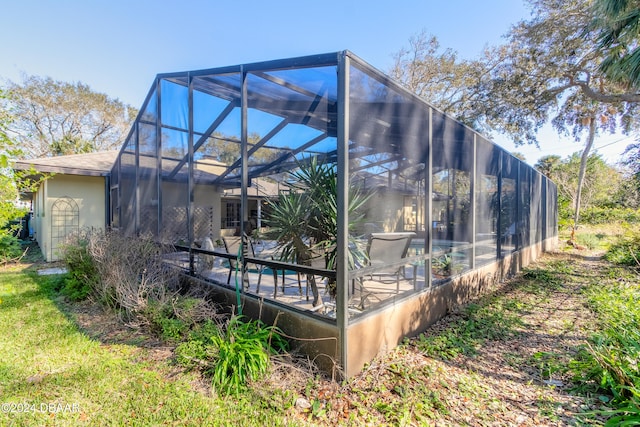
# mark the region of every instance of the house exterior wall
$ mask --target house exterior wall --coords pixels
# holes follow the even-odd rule
[[[56,201],[65,198],[69,198],[78,206],[78,229],[88,228],[105,229],[105,177],[94,177],[57,174],[41,184],[35,195],[34,212],[34,222],[35,237],[47,262],[59,260],[56,248],[56,244],[52,242],[52,209]]]
[[[43,210],[45,194],[45,186],[44,182],[39,185],[37,191],[33,195],[32,200],[33,208],[33,216],[32,220],[33,234],[34,239],[39,242],[42,238],[44,232],[43,227]],[[43,249],[42,244],[40,244],[41,251]]]
[[[194,239],[198,241],[208,237],[214,240],[219,238],[221,234],[220,228],[222,211],[221,202],[222,193],[213,187],[197,184],[194,187],[194,201],[193,205],[194,211]],[[175,227],[175,235],[182,236],[187,233],[186,218],[186,209],[188,197],[187,189],[185,185],[181,183],[167,182],[162,182],[162,189],[163,219],[163,228]]]
[[[365,232],[397,232],[406,230],[404,218],[405,214],[404,201],[404,195],[400,193],[388,191],[389,192],[378,192],[367,202],[366,215],[363,221],[365,225]],[[366,229],[372,226],[372,229]]]

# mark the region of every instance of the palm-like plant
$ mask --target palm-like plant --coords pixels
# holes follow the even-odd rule
[[[335,269],[337,256],[337,171],[335,165],[319,163],[316,158],[312,158],[308,163],[300,164],[298,169],[291,174],[293,180],[290,193],[281,193],[278,199],[270,203],[271,209],[267,224],[270,228],[271,237],[278,241],[283,258],[305,265],[311,265],[311,261],[320,256],[324,257],[326,269]],[[352,232],[363,216],[358,212],[368,199],[368,195],[356,188],[350,188],[348,203],[349,227],[349,268],[355,266],[358,260],[364,258],[364,251]],[[309,274],[308,279],[311,283],[314,297],[313,306],[317,305],[319,298],[313,276]]]
[[[599,48],[603,50],[605,57],[601,64],[600,68],[612,81],[638,89],[640,85],[640,48],[638,44],[640,24],[640,15],[639,2],[635,0],[596,0],[592,5],[595,17],[592,25],[598,32]]]

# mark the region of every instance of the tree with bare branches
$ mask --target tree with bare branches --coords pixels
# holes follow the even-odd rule
[[[92,90],[86,84],[56,81],[49,77],[24,76],[21,84],[9,82],[6,89],[10,96],[2,105],[4,111],[11,110],[14,119],[7,128],[7,133],[22,150],[20,157],[27,158],[34,158],[117,149],[124,141],[137,111],[118,100]]]

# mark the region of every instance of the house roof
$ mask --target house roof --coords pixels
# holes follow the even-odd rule
[[[41,173],[57,173],[73,175],[92,176],[108,176],[118,156],[119,151],[105,151],[101,152],[61,156],[35,159],[22,160],[14,162],[14,169],[27,171],[32,168]]]
[[[251,181],[250,185],[247,189],[248,197],[277,197],[281,189],[290,190],[290,186],[284,185],[274,181],[261,178],[256,178]],[[241,188],[232,188],[232,189],[225,191],[225,196],[234,196],[241,197]]]

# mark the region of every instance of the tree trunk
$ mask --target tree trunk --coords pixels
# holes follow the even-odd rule
[[[596,129],[596,118],[591,116],[590,121],[588,138],[584,149],[581,156],[581,161],[577,186],[575,205],[574,223],[571,238],[572,242],[574,239],[574,234],[579,222],[579,218],[581,201],[581,194],[586,171],[588,158],[595,139]]]

